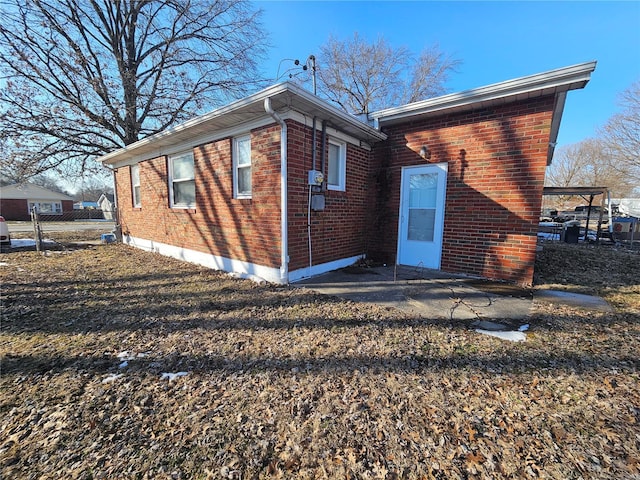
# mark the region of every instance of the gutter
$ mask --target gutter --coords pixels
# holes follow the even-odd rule
[[[592,61],[515,79],[465,91],[437,97],[409,104],[377,111],[369,113],[369,118],[378,126],[384,123],[400,122],[421,115],[427,115],[455,109],[470,109],[484,102],[505,102],[508,98],[521,99],[529,98],[546,94],[554,94],[582,88],[587,84],[596,66],[596,62]]]
[[[280,173],[281,191],[281,254],[280,283],[284,284],[288,284],[288,265],[289,261],[288,246],[288,207],[287,198],[288,194],[287,181],[287,125],[277,113],[273,109],[271,103],[271,97],[264,98],[264,109],[281,127],[281,169]]]

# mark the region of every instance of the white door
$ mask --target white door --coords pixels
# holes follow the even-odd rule
[[[406,167],[402,169],[398,250],[398,263],[403,265],[422,266],[426,268],[440,269],[444,218],[444,210],[447,170],[447,163],[413,167]]]

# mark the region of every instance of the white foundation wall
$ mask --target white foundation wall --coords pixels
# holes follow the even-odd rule
[[[294,282],[315,276],[332,271],[347,267],[352,265],[365,257],[363,253],[362,255],[359,255],[338,260],[296,270],[289,272],[289,281]]]
[[[124,235],[123,238],[123,243],[144,250],[196,264],[212,269],[224,271],[242,278],[246,278],[256,281],[266,281],[280,284],[284,283],[280,275],[280,269],[268,267],[238,260],[213,255],[197,251],[150,240]]]
[[[213,269],[227,272],[240,278],[244,278],[259,282],[264,281],[280,284],[288,283],[282,279],[280,269],[264,266],[229,258],[217,256],[189,249],[150,240],[135,237],[128,235],[123,235],[123,243],[147,251],[156,253]],[[334,261],[290,271],[288,277],[288,282],[294,282],[315,276],[352,265],[364,257],[363,254]]]

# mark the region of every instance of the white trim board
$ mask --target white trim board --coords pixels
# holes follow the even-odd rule
[[[133,156],[113,164],[113,168],[120,168],[141,162],[182,152],[189,149],[193,150],[201,146],[213,143],[220,140],[233,138],[241,135],[248,134],[253,130],[271,125],[277,125],[270,116],[266,114],[252,121],[239,124],[233,127],[205,133],[197,137],[169,145],[158,144],[156,149],[151,152]],[[353,145],[371,151],[371,146],[366,142],[329,126],[327,132],[328,136],[340,139]],[[282,120],[292,120],[308,127],[312,127],[312,117],[293,110],[290,110],[281,114]],[[316,127],[317,132],[321,131],[322,121],[318,120]]]
[[[293,283],[304,279],[313,277],[325,273],[347,267],[352,265],[365,257],[365,254],[355,256],[311,266],[312,267],[306,267],[289,272],[289,281]]]
[[[165,156],[169,156],[187,150],[194,150],[199,147],[225,139],[230,139],[239,135],[248,134],[253,130],[270,125],[276,125],[272,118],[265,114],[261,118],[232,127],[204,134],[200,136],[173,144],[167,145],[162,145],[158,144],[157,148],[151,152],[144,153],[140,155],[133,156],[112,165],[113,168],[119,168]]]
[[[257,282],[266,281],[282,285],[279,268],[269,267],[210,254],[128,235],[123,235],[123,243],[136,248],[217,270],[226,272],[240,278],[249,279]],[[289,272],[289,283],[298,281],[352,265],[366,256],[362,254],[300,269]]]

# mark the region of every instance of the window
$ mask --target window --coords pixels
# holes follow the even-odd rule
[[[194,160],[192,152],[169,156],[169,174],[170,204],[172,208],[195,208],[196,199],[195,188],[195,175]]]
[[[41,214],[54,214],[59,215],[63,213],[62,208],[61,202],[29,202],[28,204],[29,212],[31,212],[34,206],[37,212]]]
[[[139,165],[131,165],[130,169],[132,189],[132,193],[133,205],[135,207],[141,207],[140,177],[139,170]]]
[[[234,198],[251,198],[252,192],[252,176],[251,153],[251,145],[250,135],[233,138],[233,160],[234,194]]]
[[[344,191],[346,183],[346,144],[329,139],[328,161],[327,170],[327,188],[331,190],[337,190]]]

